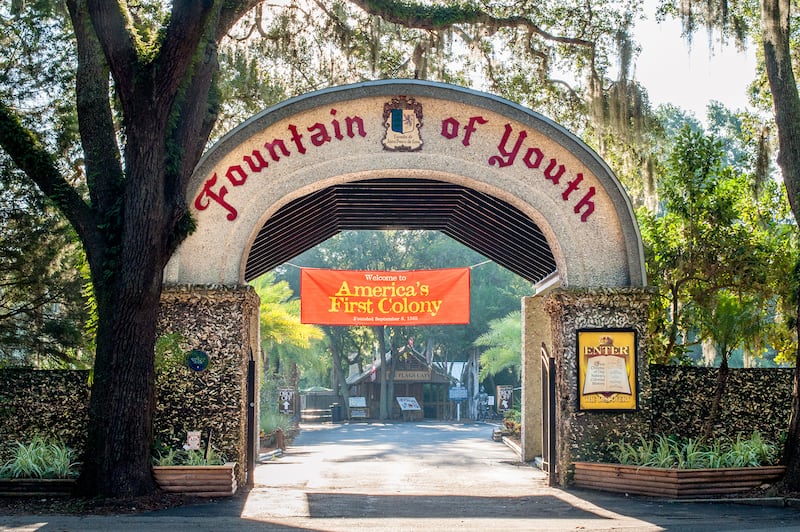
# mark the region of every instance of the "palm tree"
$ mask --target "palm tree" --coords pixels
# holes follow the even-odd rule
[[[261,301],[259,316],[262,353],[264,368],[268,367],[271,361],[274,375],[281,371],[281,359],[287,356],[293,364],[299,363],[303,353],[308,351],[314,339],[322,339],[323,332],[315,326],[302,324],[300,320],[300,299],[292,299],[294,294],[287,281],[276,282],[274,273],[270,272],[251,282]]]
[[[521,364],[522,337],[521,322],[521,311],[514,311],[499,319],[491,320],[489,324],[489,331],[476,338],[474,345],[489,348],[480,355],[480,368],[479,376],[481,380],[498,374],[505,370],[509,369],[518,377]]]

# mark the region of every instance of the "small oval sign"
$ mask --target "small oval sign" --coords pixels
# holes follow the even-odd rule
[[[186,361],[187,366],[192,370],[197,372],[205,370],[209,364],[209,358],[208,354],[203,351],[199,350],[192,350],[187,354]]]

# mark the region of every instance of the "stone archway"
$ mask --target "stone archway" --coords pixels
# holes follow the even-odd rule
[[[456,87],[425,82],[391,80],[330,89],[290,100],[247,121],[218,142],[201,161],[188,188],[197,229],[183,244],[166,269],[165,281],[180,284],[242,284],[247,257],[260,228],[282,205],[314,191],[340,183],[381,178],[424,178],[459,184],[496,197],[520,209],[541,228],[556,259],[562,287],[645,286],[645,276],[640,237],[629,200],[615,176],[594,152],[564,129],[540,115],[499,98]],[[400,100],[421,106],[420,145],[386,147],[385,108]]]
[[[560,379],[559,436],[566,464],[581,452],[573,452],[575,438],[593,430],[575,422],[574,357],[571,340],[577,327],[612,325],[637,328],[642,346],[645,338],[644,319],[639,312],[630,313],[631,300],[640,300],[646,281],[641,240],[629,199],[614,175],[596,154],[572,134],[539,114],[497,97],[443,84],[404,80],[389,80],[334,88],[292,99],[256,116],[228,134],[207,152],[194,174],[187,192],[197,229],[183,243],[165,270],[164,324],[177,314],[183,315],[180,326],[200,349],[238,352],[244,361],[258,348],[257,308],[253,309],[245,282],[297,254],[297,249],[275,243],[276,235],[303,242],[307,250],[355,222],[341,217],[340,210],[315,210],[316,215],[296,218],[293,223],[271,226],[279,213],[308,214],[307,197],[351,184],[375,188],[377,183],[439,183],[458,188],[469,196],[466,204],[488,204],[460,216],[478,216],[483,236],[459,231],[462,219],[448,225],[457,239],[472,247],[488,246],[490,259],[511,264],[534,282],[558,276],[561,288],[546,305],[552,320],[552,346],[564,374]],[[539,239],[531,246],[519,238],[500,248],[490,246],[505,230],[495,228],[496,217],[512,212],[522,237]],[[354,215],[366,224],[406,226],[402,215],[377,222],[360,210]],[[243,392],[230,400],[233,409],[248,405]],[[245,458],[243,428],[236,428],[241,458]],[[191,319],[186,305],[207,309]],[[552,265],[548,270],[526,268],[532,263]],[[322,207],[333,200],[323,194],[315,205]],[[597,302],[597,308],[587,313],[586,300]],[[324,228],[314,223],[325,217]],[[241,362],[234,374],[240,379]],[[295,231],[306,231],[301,240]]]

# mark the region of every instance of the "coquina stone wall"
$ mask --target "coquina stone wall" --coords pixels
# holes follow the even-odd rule
[[[660,434],[685,438],[699,436],[713,395],[717,369],[653,365],[647,365],[645,333],[636,323],[645,323],[647,292],[627,290],[557,291],[545,303],[553,321],[553,351],[557,359],[558,415],[557,430],[561,438],[557,475],[569,476],[569,460],[607,460],[609,447],[620,440]],[[244,466],[246,458],[246,368],[251,348],[257,340],[258,297],[248,288],[214,288],[176,287],[166,290],[160,324],[162,334],[179,332],[186,341],[185,349],[202,349],[210,355],[209,369],[195,373],[184,364],[182,357],[167,362],[159,369],[157,398],[156,435],[163,444],[180,448],[188,430],[212,430],[212,445]],[[55,438],[82,451],[85,444],[88,402],[90,390],[87,371],[47,371],[0,369],[0,443],[29,440],[36,435]],[[578,411],[576,330],[595,327],[634,328],[639,332],[639,410],[631,413],[587,412]],[[768,439],[777,443],[788,425],[792,388],[792,369],[731,369],[717,434],[731,437],[757,429]]]
[[[13,369],[0,370],[0,440],[5,441],[27,441],[36,435],[58,439],[71,446],[82,450],[85,443],[88,414],[87,406],[90,392],[88,371]],[[747,434],[757,429],[768,439],[777,442],[788,425],[791,402],[793,368],[748,368],[744,369],[731,369],[717,433],[721,436],[735,437],[739,433]],[[717,369],[685,366],[650,365],[649,370],[652,392],[649,433],[668,435],[686,438],[699,436],[708,410],[716,378]],[[163,398],[176,394],[172,390],[158,393]],[[173,373],[178,378],[186,380],[182,371]],[[163,380],[161,386],[170,387],[169,381]],[[183,397],[175,396],[176,401],[183,402]]]
[[[204,444],[211,430],[211,444],[230,460],[238,462],[237,474],[240,484],[245,482],[247,423],[246,378],[251,347],[257,348],[258,298],[250,287],[223,288],[215,287],[171,287],[164,291],[159,322],[160,334],[178,333],[185,339],[182,348],[203,350],[210,356],[210,364],[206,370],[197,373],[187,367],[182,353],[167,357],[157,370],[155,429],[156,444],[179,450],[185,442],[187,430],[202,430]],[[88,371],[45,371],[22,369],[0,369],[0,449],[5,448],[4,443],[12,441],[28,442],[37,435],[59,440],[82,452],[85,446],[90,389]],[[255,417],[257,426],[258,415],[256,403]],[[258,353],[254,352],[254,360],[258,361]]]
[[[196,349],[207,353],[210,359],[209,367],[203,371],[193,371],[186,365],[182,356],[169,360],[160,368],[157,378],[157,405],[155,419],[155,436],[158,444],[178,449],[185,443],[187,430],[201,430],[204,444],[211,433],[211,445],[230,460],[238,462],[237,474],[240,485],[244,483],[247,458],[247,367],[251,356],[258,363],[258,323],[259,299],[251,287],[224,287],[172,286],[164,290],[159,325],[160,335],[179,333],[185,341],[184,350]],[[256,400],[254,413],[257,432],[258,414]]]
[[[604,449],[607,442],[649,434],[652,397],[647,356],[647,319],[650,294],[646,289],[625,288],[605,289],[557,289],[546,299],[545,310],[550,315],[552,328],[553,354],[556,360],[556,431],[558,435],[555,462],[557,484],[569,485],[571,473],[571,463],[575,461],[591,461],[601,458],[599,449]],[[638,411],[623,412],[579,411],[578,381],[577,331],[588,328],[633,329],[637,334]]]

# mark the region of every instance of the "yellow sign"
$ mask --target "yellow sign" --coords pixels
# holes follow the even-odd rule
[[[612,330],[579,330],[577,341],[579,377],[579,406],[581,410],[635,410],[637,406],[636,365],[636,332],[632,330]]]

